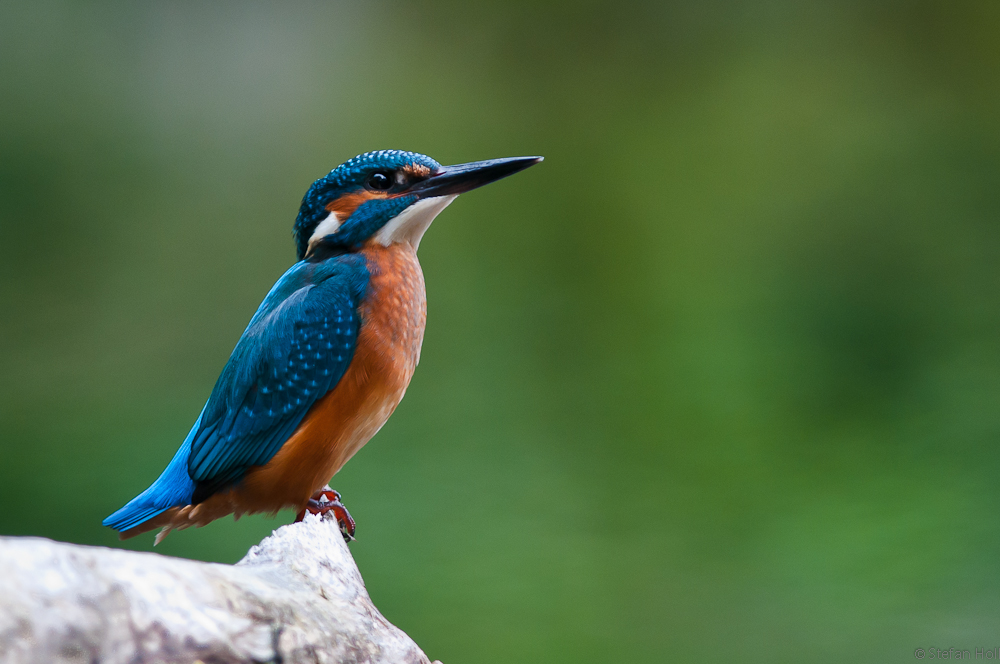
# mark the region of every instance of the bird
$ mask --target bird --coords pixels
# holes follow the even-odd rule
[[[459,195],[542,162],[542,157],[511,157],[444,166],[426,155],[400,150],[380,150],[357,155],[314,182],[304,196],[292,230],[298,260],[271,287],[234,348],[198,418],[161,475],[148,488],[102,521],[125,539],[159,528],[155,545],[173,530],[205,525],[223,516],[296,510],[298,522],[307,514],[334,513],[345,540],[353,540],[356,524],[329,481],[359,449],[377,433],[401,401],[419,360],[426,321],[425,281],[416,253],[423,235],[437,215]]]

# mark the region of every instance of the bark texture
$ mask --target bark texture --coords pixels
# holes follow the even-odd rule
[[[309,515],[304,522],[281,527],[255,547],[236,565],[205,563],[153,554],[67,544],[39,538],[0,538],[0,661],[4,664],[92,663],[115,664],[202,662],[208,664],[239,662],[310,663],[372,663],[429,664],[428,658],[407,635],[384,619],[369,599],[360,574],[333,518]]]

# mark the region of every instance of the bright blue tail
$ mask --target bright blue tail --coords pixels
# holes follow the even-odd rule
[[[160,508],[146,504],[144,493],[102,521],[103,525],[108,526],[120,532],[133,528],[165,511],[168,507]]]
[[[200,416],[189,434],[159,478],[148,488],[120,509],[103,520],[102,524],[121,532],[131,529],[151,519],[172,507],[190,505],[195,485],[188,473],[188,461],[193,436],[200,426]]]

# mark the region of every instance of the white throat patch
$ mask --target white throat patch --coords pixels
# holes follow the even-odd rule
[[[437,215],[455,199],[458,195],[448,195],[421,200],[408,207],[401,213],[392,219],[376,233],[374,240],[385,246],[400,242],[407,242],[416,250],[424,233]]]
[[[310,238],[308,245],[308,253],[312,250],[313,246],[325,236],[335,233],[341,225],[341,221],[338,217],[336,213],[331,211],[327,217],[318,224]]]

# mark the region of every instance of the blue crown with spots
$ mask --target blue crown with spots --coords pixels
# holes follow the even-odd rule
[[[409,165],[421,165],[435,171],[441,168],[440,164],[432,158],[418,153],[399,150],[379,150],[365,153],[352,158],[331,171],[328,175],[315,181],[304,196],[293,230],[299,259],[303,258],[308,247],[309,240],[316,227],[329,213],[326,209],[327,204],[344,194],[362,187],[367,176],[377,170],[393,171]]]

